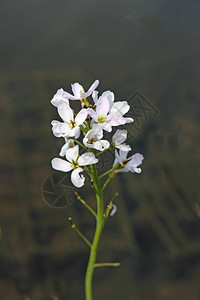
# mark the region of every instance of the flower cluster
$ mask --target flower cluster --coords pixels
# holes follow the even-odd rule
[[[55,158],[52,161],[52,167],[57,170],[67,172],[72,170],[71,177],[72,183],[77,187],[82,187],[86,178],[81,174],[84,170],[89,172],[88,165],[97,164],[99,155],[108,149],[115,149],[115,159],[111,170],[115,173],[120,172],[133,172],[140,173],[141,169],[137,167],[143,162],[143,156],[137,153],[127,158],[128,152],[131,151],[131,147],[124,143],[127,137],[127,131],[123,129],[117,129],[109,141],[104,138],[104,131],[111,133],[114,127],[135,121],[131,118],[124,117],[130,107],[126,101],[115,101],[114,93],[108,90],[103,93],[99,97],[97,89],[99,82],[97,79],[86,92],[78,82],[71,85],[73,95],[61,89],[58,90],[50,102],[55,106],[62,121],[53,120],[51,123],[53,134],[57,137],[64,137],[65,143],[60,151],[60,156],[64,157],[67,159]],[[75,101],[80,100],[81,107],[79,112],[75,112],[70,106],[70,101]],[[79,145],[84,148],[86,152],[81,155],[79,153]],[[88,99],[90,95],[92,99],[92,105]]]

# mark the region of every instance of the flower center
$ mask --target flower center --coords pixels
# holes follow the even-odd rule
[[[72,165],[73,169],[75,169],[79,167],[78,163],[77,162],[77,161],[72,160]]]
[[[93,144],[95,142],[95,138],[93,136],[89,141],[88,139],[88,144]]]
[[[104,123],[106,121],[107,117],[105,117],[101,114],[100,116],[99,114],[98,121],[100,123]]]
[[[70,121],[70,128],[74,128],[76,125],[75,121],[71,120]]]

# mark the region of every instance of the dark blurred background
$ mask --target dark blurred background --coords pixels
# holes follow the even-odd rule
[[[50,121],[58,118],[56,110],[49,102],[58,88],[70,91],[70,83],[79,82],[87,89],[96,78],[100,80],[98,91],[113,90],[117,100],[128,100],[131,107],[129,115],[135,116],[135,123],[127,125],[129,140],[134,152],[143,153],[145,157],[141,174],[124,174],[116,177],[107,190],[105,200],[107,204],[115,191],[120,194],[116,201],[118,213],[109,220],[102,238],[98,261],[121,261],[121,268],[102,268],[95,271],[94,289],[95,299],[138,300],[200,300],[200,244],[199,155],[200,145],[199,141],[200,53],[199,20],[200,1],[138,0],[113,1],[23,0],[0,0],[0,57],[1,61],[0,80],[1,96],[0,105],[1,127],[0,234],[0,287],[2,300],[84,300],[84,275],[88,257],[88,249],[70,227],[66,219],[71,215],[74,221],[88,237],[92,237],[94,225],[93,219],[74,197],[74,187],[68,188],[69,195],[62,198],[59,203],[49,198],[45,192],[51,191],[51,178],[57,182],[64,177],[51,169],[50,160],[57,156],[63,141],[52,136]],[[87,180],[86,187],[79,191],[83,198],[95,207],[94,195]],[[98,172],[103,172],[112,162],[112,156],[109,152],[101,162]]]

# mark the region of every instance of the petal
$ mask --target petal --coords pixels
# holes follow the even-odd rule
[[[126,161],[127,155],[129,151],[125,151],[121,150],[120,149],[119,154],[121,158],[121,159],[125,159]]]
[[[70,130],[70,128],[68,124],[67,123],[63,123],[58,121],[55,121],[55,120],[51,122],[52,126],[52,130],[54,135],[57,137],[62,137],[67,136]]]
[[[51,101],[50,101],[55,107],[59,107],[57,106],[64,102],[65,103],[69,105],[69,101],[67,97],[66,96],[66,92],[61,88],[62,89],[58,89],[56,93],[53,97]]]
[[[98,100],[96,104],[96,113],[99,115],[107,116],[108,112],[110,107],[108,99],[104,96],[103,97],[101,96]]]
[[[143,160],[144,160],[144,156],[142,154],[138,153],[134,154],[131,158],[132,158],[131,161],[135,166],[137,166],[141,165]]]
[[[118,113],[122,115],[123,115],[129,111],[130,107],[127,102],[128,101],[117,101],[119,102],[115,102],[112,107],[110,111],[112,113]]]
[[[78,158],[78,161],[77,161],[80,166],[89,165],[94,164],[98,162],[98,160],[93,153],[89,152],[87,152],[83,154]]]
[[[110,212],[110,216],[114,216],[114,215],[117,211],[117,206],[114,204],[112,204],[112,207]]]
[[[85,136],[83,139],[83,143],[86,147],[90,148],[94,148],[94,143],[88,143],[88,138]]]
[[[110,122],[111,126],[115,126],[124,125],[126,123],[125,119],[122,115],[118,114],[109,114],[107,120],[108,121]]]
[[[119,163],[122,165],[123,165],[121,155],[118,154],[117,150],[115,150],[115,159],[114,164]]]
[[[114,99],[115,98],[114,93],[109,90],[104,92],[103,91],[102,96],[106,96],[109,102],[110,106],[110,109],[113,105]]]
[[[79,188],[83,186],[84,185],[85,177],[83,177],[85,176],[78,174],[84,170],[81,168],[76,168],[78,169],[74,169],[71,174],[71,180],[74,185]]]
[[[104,129],[105,131],[110,132],[112,131],[112,124],[111,126],[110,122],[107,122],[103,123],[99,123],[98,125]]]
[[[77,114],[75,118],[75,122],[77,125],[81,125],[85,120],[86,119],[88,114],[87,109],[81,109],[78,114]]]
[[[73,111],[67,104],[64,103],[58,106],[58,112],[60,116],[63,120],[64,121],[69,123],[71,121],[69,120],[74,120],[74,116]]]
[[[71,86],[73,93],[77,100],[80,99],[81,99],[81,93],[84,92],[84,88],[78,83],[73,83],[75,84],[71,84]]]
[[[94,141],[100,140],[103,136],[103,131],[101,127],[100,128],[98,124],[94,124],[92,127],[92,129],[88,131],[89,132],[85,135],[88,136],[88,139],[91,139],[92,137],[96,140]]]
[[[85,92],[81,93],[81,99],[86,98],[92,94],[92,93],[96,88],[99,84],[99,80],[95,80],[95,81],[90,87],[87,92]]]
[[[127,152],[131,151],[131,147],[128,145],[124,143],[125,144],[121,144],[117,146],[115,144],[115,147],[123,151]]]
[[[97,112],[90,108],[88,109],[87,110],[88,115],[89,114],[92,119],[94,119],[95,122],[98,122],[98,114],[96,113]]]
[[[72,148],[69,148],[66,152],[66,159],[71,162],[74,161],[76,162],[78,157],[79,151],[79,146],[77,145]]]
[[[94,90],[96,91],[93,91],[92,96],[94,102],[95,104],[98,100],[98,91]]]
[[[135,120],[132,118],[126,117],[124,118],[126,122],[127,123],[131,123]]]
[[[110,144],[109,141],[105,140],[100,140],[95,142],[94,143],[94,148],[97,150],[102,151],[109,148]]]
[[[73,140],[71,139],[67,140],[66,141],[66,142],[62,147],[59,154],[61,156],[65,156],[66,154],[66,150],[70,148],[73,148],[75,145]]]
[[[113,136],[112,139],[113,143],[114,141],[115,146],[117,146],[121,144],[126,140],[127,136],[127,130],[123,130],[117,129],[117,130]]]
[[[144,158],[143,155],[142,155],[138,153],[134,154],[131,158],[131,160],[125,165],[125,169],[126,168],[132,172],[132,173],[136,172],[137,173],[141,173],[141,169],[140,168],[136,168],[140,165],[141,165]]]
[[[62,159],[58,158],[54,158],[51,162],[52,166],[55,170],[58,170],[63,172],[67,172],[71,170],[72,168],[71,164],[68,162]]]
[[[62,147],[60,151],[59,155],[63,157],[66,155],[66,151],[69,147],[69,143],[67,141]]]

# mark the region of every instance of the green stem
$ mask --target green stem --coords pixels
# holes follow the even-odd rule
[[[120,263],[97,263],[96,262],[95,267],[119,267],[120,265]]]
[[[95,157],[97,157],[102,154],[110,148],[106,148],[108,149],[105,149],[102,151],[96,154]]]
[[[88,148],[85,146],[78,140],[74,138],[70,138],[72,139],[78,144],[86,150],[88,151]]]
[[[97,217],[97,216],[95,212],[85,201],[85,200],[82,199],[76,191],[75,194],[77,198],[77,200],[79,200],[89,211],[93,214],[96,219]]]
[[[68,219],[71,226],[77,233],[86,243],[90,248],[92,246],[88,239],[84,236],[76,226],[77,225],[73,224],[72,219],[70,216],[69,219]]]
[[[109,183],[112,178],[110,177],[109,177],[103,186],[102,191],[104,191],[108,183]]]
[[[99,180],[100,179],[113,171],[113,168],[107,171],[101,175],[99,176]]]
[[[96,168],[96,165],[91,165],[91,169],[93,177],[93,181],[96,194],[97,204],[97,213],[96,224],[96,228],[92,245],[91,246],[90,254],[86,273],[85,280],[85,292],[86,300],[91,300],[93,299],[92,292],[92,283],[94,270],[96,261],[99,243],[101,235],[103,228],[103,213],[104,209],[103,202],[103,194],[98,176]]]

